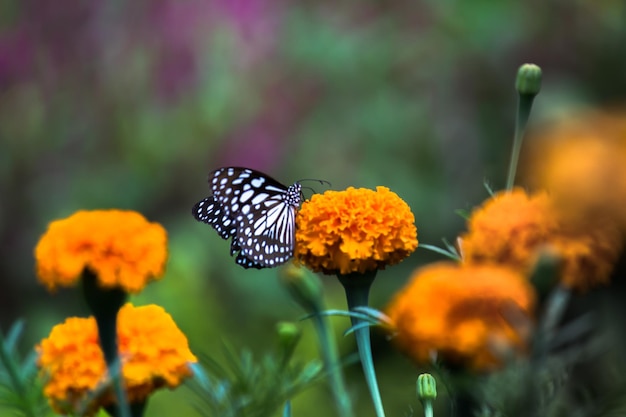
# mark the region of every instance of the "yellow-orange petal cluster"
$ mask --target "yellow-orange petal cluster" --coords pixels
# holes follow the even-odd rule
[[[542,250],[550,250],[562,260],[562,264],[559,278],[562,285],[582,292],[595,285],[607,283],[622,248],[621,235],[613,223],[590,218],[581,223],[581,217],[566,216],[553,202],[551,197],[544,191],[531,195],[518,188],[508,192],[501,192],[496,194],[473,212],[468,221],[468,232],[460,236],[459,243],[464,264],[493,263],[515,268],[525,274],[529,274]]]
[[[599,219],[590,219],[585,225],[585,229],[581,231],[579,223],[566,224],[557,236],[553,237],[550,242],[550,248],[561,260],[560,282],[563,286],[580,292],[584,292],[595,286],[608,284],[615,265],[623,248],[623,237],[613,221],[603,221]]]
[[[608,217],[617,222],[622,228],[626,228],[626,212],[622,209],[626,204],[626,111],[606,112],[594,111],[568,115],[544,127],[529,137],[528,148],[523,166],[523,176],[526,183],[533,187],[547,190],[553,198],[558,208],[570,217],[577,216],[583,219],[593,217]]]
[[[538,248],[546,244],[549,240],[558,231],[558,222],[550,208],[550,201],[546,192],[529,195],[522,189],[517,188],[509,192],[500,192],[484,202],[482,206],[473,211],[467,223],[468,231],[460,237],[460,248],[463,260],[469,263],[489,262],[509,265],[525,271],[532,268],[538,254]]]
[[[418,243],[414,217],[408,205],[396,194],[385,187],[380,186],[375,190],[349,188],[343,191],[327,191],[323,194],[317,194],[303,204],[297,216],[296,245],[295,255],[297,260],[315,272],[348,274],[356,272],[361,273],[382,269],[386,266],[398,263],[415,250]]]
[[[86,268],[95,274],[100,285],[107,288],[117,287],[132,293],[140,292],[150,280],[157,280],[163,275],[167,257],[167,235],[165,230],[160,224],[148,222],[141,214],[133,211],[111,210],[94,210],[92,211],[79,211],[67,218],[51,222],[46,232],[40,239],[35,249],[36,267],[38,279],[51,290],[61,286],[71,286],[76,284]]]
[[[435,357],[477,370],[486,370],[499,366],[504,357],[524,351],[534,308],[534,291],[524,276],[511,269],[493,265],[462,265],[442,261],[417,270],[408,284],[395,295],[386,312],[395,326],[395,343],[406,355],[418,362],[429,362]]]
[[[118,316],[118,343],[123,366],[122,372],[127,392],[129,404],[141,402],[156,389],[164,387],[174,388],[180,384],[184,378],[192,376],[189,364],[198,361],[189,349],[186,337],[178,328],[172,318],[160,306],[152,305],[137,307],[127,304],[120,309]],[[73,317],[54,327],[48,337],[42,340],[37,349],[39,355],[38,365],[47,379],[44,392],[54,410],[60,413],[72,413],[84,406],[84,402],[91,398],[94,389],[107,381],[106,365],[98,341],[98,333],[95,318],[79,318]],[[99,408],[113,403],[114,397],[110,387],[86,406],[89,415],[93,415]]]

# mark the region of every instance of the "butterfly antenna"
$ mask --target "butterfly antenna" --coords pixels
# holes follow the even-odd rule
[[[332,184],[328,181],[320,179],[301,179],[296,182],[301,183],[305,181],[311,181],[318,182],[322,185],[325,185],[329,187],[329,188],[332,187]]]

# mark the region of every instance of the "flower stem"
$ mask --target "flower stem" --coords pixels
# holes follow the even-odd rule
[[[326,319],[319,314],[315,314],[312,318],[314,326],[316,330],[320,344],[321,352],[325,367],[329,375],[331,388],[340,417],[354,417],[351,400],[346,388],[345,383],[341,369],[337,347],[332,337],[331,332]]]
[[[541,82],[541,69],[533,64],[525,64],[519,68],[516,81],[516,88],[518,92],[518,103],[515,130],[514,141],[512,149],[506,186],[506,190],[510,191],[513,187],[517,170],[518,162],[526,126],[528,121],[535,96],[539,93]]]
[[[425,417],[433,417],[433,409],[432,404],[430,401],[424,403],[424,413]]]
[[[112,289],[105,289],[100,287],[97,282],[97,278],[90,270],[86,270],[83,274],[83,293],[86,301],[95,318],[98,329],[99,341],[112,382],[117,402],[117,417],[132,417],[123,383],[122,365],[118,353],[117,328],[117,315],[119,308],[123,305],[127,298],[127,294],[121,290],[116,288]]]
[[[372,358],[369,327],[361,327],[354,332],[361,361],[364,373],[372,399],[377,417],[383,417],[385,416],[381,398],[377,382]],[[349,311],[360,306],[368,306],[369,292],[372,283],[377,272],[362,274],[355,273],[347,275],[338,275],[339,280],[344,287],[346,295]],[[351,317],[351,322],[354,327],[364,320],[356,317]]]
[[[530,113],[534,96],[530,97],[523,95],[519,96],[514,140],[509,167],[508,177],[507,178],[506,189],[510,191],[513,187],[515,179],[519,157],[521,149],[525,129]]]

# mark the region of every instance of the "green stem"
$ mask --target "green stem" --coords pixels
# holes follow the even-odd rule
[[[571,291],[563,286],[559,285],[552,292],[548,297],[545,304],[545,309],[536,337],[536,346],[535,351],[540,361],[545,361],[548,355],[548,346],[549,342],[554,336],[554,332],[562,317],[567,307],[571,297]]]
[[[377,417],[384,417],[385,415],[375,373],[371,351],[370,334],[369,327],[361,327],[355,331],[355,336],[360,357],[365,377],[372,399]],[[347,275],[338,275],[339,280],[344,287],[346,293],[348,308],[352,311],[355,307],[364,306],[368,306],[369,292],[372,283],[377,272],[367,274],[360,274],[356,273]],[[351,317],[353,327],[364,321],[356,317]]]
[[[506,190],[510,191],[513,187],[515,179],[519,157],[523,140],[525,130],[529,117],[535,95],[527,94],[519,94],[514,140],[509,167],[506,186]]]
[[[352,403],[346,387],[341,369],[337,347],[332,336],[330,328],[326,319],[319,314],[315,314],[312,318],[315,329],[317,333],[321,348],[322,357],[326,369],[329,374],[331,388],[340,417],[353,417]]]
[[[96,320],[98,329],[99,341],[112,382],[117,402],[117,417],[132,417],[131,411],[127,401],[126,392],[124,388],[122,367],[118,352],[117,329],[117,315],[120,308],[125,302],[128,295],[120,289],[105,289],[98,286],[97,277],[90,271],[86,269],[83,275],[83,291],[85,299]]]
[[[431,401],[425,401],[423,406],[424,408],[424,413],[425,417],[433,417],[433,409]]]

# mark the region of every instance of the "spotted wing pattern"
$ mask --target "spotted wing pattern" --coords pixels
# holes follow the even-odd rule
[[[245,168],[227,167],[214,171],[208,176],[212,195],[197,203],[194,207],[192,213],[197,220],[211,225],[223,239],[232,238],[230,250],[231,256],[237,254],[235,262],[245,268],[263,268],[277,266],[286,262],[293,256],[295,229],[295,215],[301,200],[301,186],[297,182],[288,187],[260,172]]]

